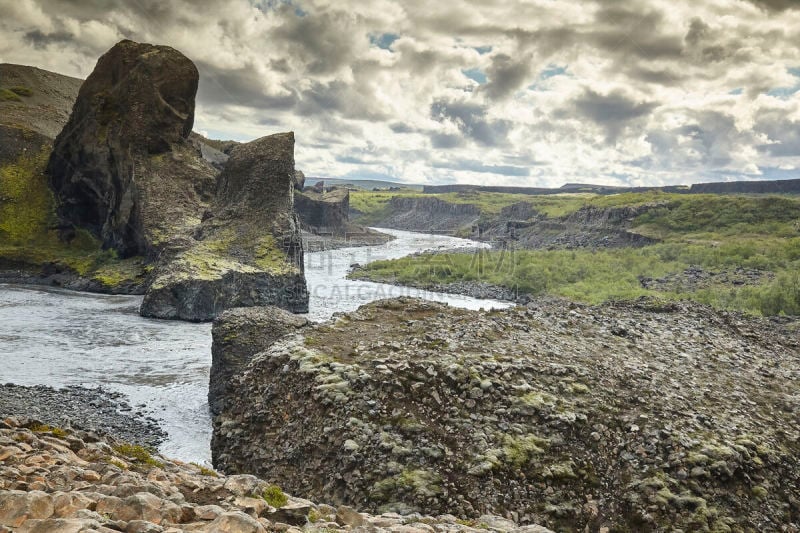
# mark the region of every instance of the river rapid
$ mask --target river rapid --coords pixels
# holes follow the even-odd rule
[[[159,449],[164,454],[179,460],[210,464],[211,423],[207,403],[208,378],[211,359],[211,325],[149,319],[138,316],[141,296],[109,296],[32,286],[0,285],[0,384],[101,387],[125,394],[136,411],[156,419],[169,436]],[[418,252],[433,250],[454,250],[486,246],[481,243],[446,236],[380,229],[396,238],[384,245],[307,253],[305,257],[306,276],[310,293],[309,318],[314,321],[327,321],[334,313],[350,311],[373,300],[401,296],[416,296],[470,309],[508,307],[509,303],[345,279],[351,264],[398,258]]]

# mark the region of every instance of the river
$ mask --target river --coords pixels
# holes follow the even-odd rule
[[[169,436],[159,450],[166,455],[181,460],[210,464],[210,445],[211,425],[206,399],[211,355],[211,325],[149,319],[138,316],[141,296],[109,296],[30,286],[0,285],[0,383],[62,387],[67,385],[96,386],[125,393],[132,405],[158,420]],[[408,295],[431,299],[470,309],[508,307],[508,303],[345,279],[351,264],[397,258],[426,250],[454,250],[484,245],[473,241],[444,236],[380,229],[396,238],[384,245],[308,253],[305,257],[306,275],[310,294],[309,319],[316,321],[328,320],[334,312],[349,311],[376,299]]]

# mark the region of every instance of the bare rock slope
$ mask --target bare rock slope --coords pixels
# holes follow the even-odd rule
[[[800,419],[800,344],[796,335],[777,322],[740,316],[689,303],[667,303],[649,300],[596,307],[546,300],[504,311],[480,312],[452,309],[442,304],[403,299],[375,302],[325,324],[304,328],[270,345],[270,338],[259,344],[252,330],[240,341],[225,335],[226,314],[215,325],[216,352],[234,350],[252,359],[246,370],[228,382],[220,414],[214,418],[213,454],[216,466],[226,472],[268,475],[297,494],[379,511],[443,513],[475,517],[488,512],[561,530],[687,530],[708,531],[796,529],[800,523]]]

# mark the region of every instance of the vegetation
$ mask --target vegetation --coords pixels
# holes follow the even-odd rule
[[[0,88],[0,102],[9,101],[20,102],[21,98],[14,92],[9,89]]]
[[[163,468],[164,465],[153,457],[151,450],[145,447],[126,443],[127,444],[121,444],[113,447],[114,451],[124,456],[132,459],[141,465],[149,466],[159,468]]]
[[[29,97],[33,95],[33,91],[29,88],[24,86],[13,86],[9,88],[9,90],[19,96]]]
[[[215,479],[218,475],[216,471],[194,462],[190,463],[196,467],[199,471],[201,475],[209,477],[214,477]]]
[[[272,507],[276,508],[280,508],[284,506],[288,503],[288,498],[279,486],[275,485],[271,485],[265,489],[262,495],[264,500]]]
[[[35,268],[45,264],[53,264],[93,279],[108,287],[117,286],[125,281],[135,279],[144,274],[144,267],[141,257],[120,261],[112,250],[102,250],[100,241],[86,231],[78,229],[72,241],[64,242],[58,236],[54,196],[47,182],[44,170],[49,154],[47,147],[43,147],[39,152],[21,155],[16,161],[0,166],[0,258],[23,267]]]
[[[30,430],[35,433],[48,433],[58,438],[62,439],[69,435],[67,431],[61,428],[48,425],[41,424],[37,424],[30,427]]]
[[[481,282],[503,286],[527,294],[560,296],[591,303],[598,303],[611,299],[629,299],[647,295],[675,299],[691,299],[720,308],[738,310],[761,315],[800,315],[800,199],[795,197],[757,196],[683,195],[653,192],[574,198],[543,197],[552,202],[551,212],[567,213],[579,204],[603,207],[656,203],[663,206],[638,216],[631,230],[660,240],[658,244],[640,248],[557,250],[511,250],[460,254],[426,255],[369,263],[358,277],[426,287],[460,281]],[[710,284],[691,290],[658,291],[642,287],[641,278],[659,278],[684,271],[693,265],[710,271],[732,270],[738,267],[775,273],[762,284],[723,285]],[[540,197],[530,197],[534,204]]]

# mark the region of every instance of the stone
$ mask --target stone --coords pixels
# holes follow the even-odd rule
[[[149,521],[137,520],[132,520],[127,523],[125,531],[127,533],[162,533],[164,530],[164,528]]]
[[[367,524],[367,522],[363,515],[350,507],[346,506],[339,506],[336,510],[336,515],[335,519],[338,524],[354,527],[361,527]]]
[[[280,522],[292,525],[304,525],[308,520],[309,513],[313,507],[309,502],[296,501],[294,502],[290,501],[289,503],[271,513],[267,514],[265,517],[274,522]]]
[[[295,190],[299,191],[303,191],[305,183],[305,176],[303,172],[299,170],[295,170],[294,175],[294,183],[293,183]]]
[[[213,192],[216,172],[210,164],[205,164],[187,140],[194,122],[194,100],[199,78],[197,69],[189,59],[173,48],[122,40],[103,55],[80,89],[68,123],[56,139],[47,170],[57,199],[59,215],[64,223],[87,229],[99,237],[105,246],[116,250],[122,257],[151,254],[167,239],[189,227]]]
[[[146,293],[140,311],[143,316],[194,321],[210,321],[228,308],[273,305],[298,313],[308,312],[308,294],[303,271],[303,253],[299,225],[293,210],[294,137],[292,132],[264,137],[248,143],[234,146],[220,176],[212,213],[194,232],[193,237],[175,244],[173,256],[167,257],[156,266],[153,281]]]
[[[212,329],[212,358],[208,398],[211,412],[215,414],[221,411],[220,403],[226,394],[227,388],[232,379],[246,368],[254,355],[266,349],[278,339],[307,325],[308,320],[275,307],[253,307],[231,309],[226,311],[215,320]]]
[[[78,533],[90,530],[98,530],[102,527],[97,521],[89,519],[74,519],[54,518],[56,519],[36,520],[30,520],[17,530],[20,533]]]
[[[230,512],[222,515],[203,529],[206,531],[218,533],[265,533],[266,531],[262,525],[254,518],[242,512]]]
[[[0,492],[0,524],[12,527],[17,527],[26,520],[31,519],[46,519],[52,516],[54,512],[54,507],[52,497],[44,492],[38,491],[32,491],[28,492],[16,490]]]
[[[247,474],[241,474],[237,475],[232,475],[227,478],[224,484],[224,489],[237,496],[250,496],[261,493],[266,485],[266,483],[255,476]]]

